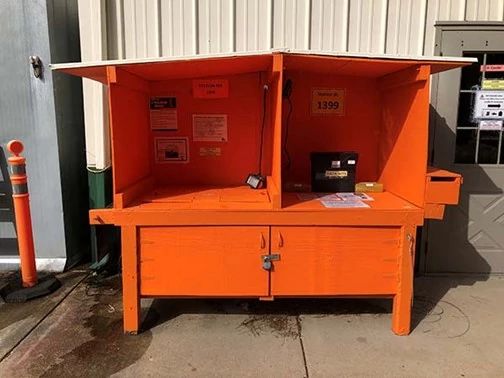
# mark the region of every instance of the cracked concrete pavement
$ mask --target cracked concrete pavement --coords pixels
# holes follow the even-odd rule
[[[357,377],[376,376],[418,377],[475,376],[504,376],[504,278],[423,277],[416,280],[415,301],[413,312],[414,331],[407,337],[394,336],[390,330],[391,314],[390,300],[352,299],[303,299],[262,302],[254,300],[167,299],[143,300],[143,332],[136,336],[123,336],[120,284],[119,276],[101,279],[81,273],[65,283],[57,299],[48,299],[51,303],[29,322],[13,319],[0,321],[0,341],[19,339],[0,361],[0,376],[58,377],[63,376],[99,377],[112,376],[176,376],[325,377],[340,376]],[[13,307],[18,305],[2,304],[0,314],[19,314],[23,311]]]

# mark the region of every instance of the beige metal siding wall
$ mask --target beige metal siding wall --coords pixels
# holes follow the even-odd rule
[[[434,55],[434,24],[438,21],[504,21],[504,0],[79,0],[81,28],[82,60],[133,58],[188,55],[224,52],[263,50],[282,47],[322,51],[368,52],[407,55]],[[100,96],[95,89],[85,92],[85,109],[88,139],[93,141],[95,146],[88,148],[105,149],[107,134],[103,130],[104,124]],[[108,152],[90,151],[88,155],[90,165],[102,168],[108,163]],[[106,45],[107,56],[100,55]],[[106,20],[105,27],[101,21]]]

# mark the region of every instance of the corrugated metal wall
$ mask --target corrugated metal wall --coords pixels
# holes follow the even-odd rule
[[[504,0],[107,0],[79,0],[83,60],[110,59],[190,55],[207,53],[263,50],[282,47],[313,50],[385,53],[407,55],[432,55],[434,50],[435,22],[440,21],[504,21]],[[88,164],[101,168],[108,164],[108,152],[90,150],[104,148],[108,137],[103,129],[102,95],[96,88],[85,90],[87,133],[89,142]]]

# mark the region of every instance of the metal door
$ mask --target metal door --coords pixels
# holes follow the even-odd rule
[[[51,62],[80,60],[76,0],[60,1],[32,0],[0,0],[0,202],[0,269],[16,267],[17,261],[16,231],[13,224],[12,205],[5,161],[7,153],[5,146],[10,139],[21,139],[25,146],[24,156],[27,160],[28,183],[37,262],[42,269],[61,270],[65,264],[75,263],[86,250],[86,212],[81,209],[88,201],[84,160],[81,93],[82,88],[79,80],[53,75],[46,65]],[[43,65],[42,75],[37,78],[34,74],[28,58],[32,55],[38,55]]]
[[[1,145],[0,148],[0,256],[5,255],[13,254],[17,253],[17,241],[15,227],[13,207],[11,183],[10,183],[7,165],[7,159]]]
[[[440,222],[432,221],[427,225],[427,241],[423,270],[430,272],[504,273],[504,148],[501,122],[493,123],[493,130],[488,130],[489,124],[474,118],[473,111],[477,90],[504,90],[504,23],[462,24],[447,24],[438,26],[437,39],[437,54],[447,56],[457,56],[478,57],[478,64],[441,74],[433,83],[433,97],[431,113],[432,139],[432,165],[461,173],[464,181],[459,205],[447,207],[444,220]]]

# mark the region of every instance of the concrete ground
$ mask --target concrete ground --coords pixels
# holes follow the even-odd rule
[[[63,288],[48,299],[23,305],[0,304],[0,377],[63,377],[67,376],[98,377],[114,376],[233,377],[249,376],[256,377],[372,377],[389,376],[406,377],[504,377],[504,278],[465,278],[445,277],[417,279],[412,334],[407,337],[394,336],[390,330],[390,300],[344,299],[320,300],[279,300],[272,302],[233,300],[143,300],[144,332],[136,336],[122,335],[120,281],[118,276],[102,279],[79,271],[62,275]]]

